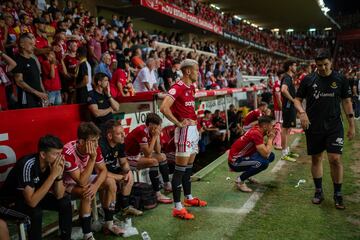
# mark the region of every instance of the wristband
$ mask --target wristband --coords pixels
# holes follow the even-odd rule
[[[347,113],[348,118],[354,118],[354,114],[352,113],[348,114]]]
[[[59,177],[55,179],[55,181],[59,181],[63,180],[63,179],[62,175],[59,179]]]

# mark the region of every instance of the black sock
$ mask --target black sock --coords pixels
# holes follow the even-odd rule
[[[122,197],[121,204],[123,209],[124,209],[130,206],[130,196],[126,196],[122,195]]]
[[[84,234],[90,233],[92,232],[91,227],[91,214],[90,216],[82,217],[81,220],[81,225],[83,233]]]
[[[151,167],[149,171],[149,175],[152,185],[154,191],[157,192],[160,190],[159,183],[160,183],[159,178],[160,177],[159,174],[159,167],[157,166],[153,166],[155,167]]]
[[[184,173],[185,175],[186,168],[185,166],[175,165],[175,169],[173,175],[172,182],[172,186],[174,202],[181,202],[181,186]]]
[[[341,194],[341,190],[342,184],[340,183],[335,183],[333,184],[334,188],[334,196],[339,196],[343,194]]]
[[[186,196],[191,194],[191,183],[190,179],[192,172],[193,165],[191,164],[186,166],[186,170],[182,180],[183,189],[184,191],[184,195]]]
[[[163,161],[159,163],[159,170],[162,176],[164,182],[169,182],[169,168],[167,162],[168,161]]]
[[[318,178],[313,178],[316,190],[317,191],[322,191],[322,177]]]
[[[104,212],[104,216],[105,214],[104,218],[105,222],[108,221],[113,221],[113,219],[114,211],[106,208],[103,208]]]

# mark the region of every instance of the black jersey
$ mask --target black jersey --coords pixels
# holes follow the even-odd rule
[[[301,83],[296,96],[303,99],[306,99],[306,111],[310,121],[310,125],[309,130],[313,132],[318,132],[322,133],[336,127],[340,124],[342,124],[341,117],[341,109],[340,105],[342,99],[349,98],[351,97],[351,91],[349,86],[349,82],[344,76],[337,72],[333,71],[330,75],[325,77],[321,76],[317,73],[313,73],[306,76]]]
[[[100,145],[101,149],[108,171],[117,174],[121,172],[121,167],[119,163],[119,159],[121,158],[125,158],[126,157],[125,152],[125,145],[123,144],[118,144],[114,147],[111,147],[108,142],[105,138],[101,138],[100,141]]]
[[[104,94],[98,93],[97,91],[93,91],[91,95],[88,98],[88,105],[96,104],[98,107],[98,109],[107,109],[111,107],[111,103],[110,102],[109,97]],[[96,125],[99,126],[103,124],[107,121],[112,119],[113,118],[113,114],[112,113],[108,113],[107,115],[99,117],[94,117],[93,115],[93,120]]]
[[[281,86],[284,85],[285,85],[288,87],[288,91],[290,95],[294,98],[295,98],[296,92],[295,87],[293,82],[293,78],[289,75],[285,73],[283,78],[281,81]],[[293,102],[289,101],[289,99],[284,96],[283,97],[283,102],[282,100],[283,106],[282,105],[283,110],[285,109],[289,109],[294,107]]]
[[[17,161],[14,167],[10,172],[4,183],[3,190],[7,196],[8,195],[23,198],[22,191],[28,186],[36,190],[40,188],[43,184],[50,174],[50,169],[48,168],[42,173],[40,169],[40,164],[38,154],[33,154],[35,155],[30,155],[23,158]]]

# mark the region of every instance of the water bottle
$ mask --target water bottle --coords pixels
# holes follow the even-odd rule
[[[143,231],[141,235],[143,240],[151,240],[150,236],[149,235],[145,230],[144,233]]]

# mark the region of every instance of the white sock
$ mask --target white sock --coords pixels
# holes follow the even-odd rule
[[[284,156],[288,155],[288,150],[286,149],[284,150],[282,150],[282,156]]]
[[[175,207],[177,210],[181,210],[183,207],[181,202],[175,202]]]
[[[190,194],[191,195],[186,195],[186,197],[188,200],[192,200],[193,198],[194,197]]]
[[[156,196],[159,197],[161,196],[161,192],[159,190],[157,193],[156,191]]]
[[[87,239],[93,236],[93,233],[92,232],[84,234],[84,238]]]
[[[290,153],[290,147],[286,147],[288,148],[286,149],[288,154]]]
[[[106,221],[105,224],[106,227],[109,228],[113,225],[113,221]]]

